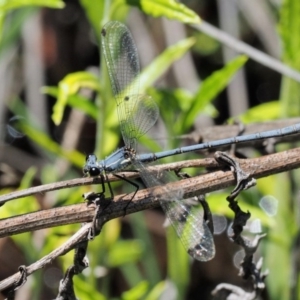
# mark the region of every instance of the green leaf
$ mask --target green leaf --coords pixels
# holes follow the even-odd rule
[[[22,189],[26,189],[32,186],[32,183],[37,172],[37,169],[34,167],[32,167],[28,169],[24,175],[20,184],[20,185],[19,189],[22,190]]]
[[[246,123],[260,122],[274,120],[279,118],[280,116],[280,103],[277,101],[272,101],[270,102],[261,104],[254,107],[248,110],[243,114],[238,117],[243,123],[248,124]]]
[[[81,300],[85,299],[89,299],[93,298],[99,300],[107,300],[108,298],[103,295],[97,288],[97,284],[92,284],[86,277],[74,276],[74,288],[77,299],[81,299]],[[95,297],[91,297],[92,294]]]
[[[100,35],[102,28],[107,22],[111,20],[115,20],[124,21],[128,14],[130,7],[126,4],[124,0],[105,1],[101,0],[96,0],[92,1],[88,0],[80,0],[80,2],[85,11],[86,15],[96,34],[97,41],[100,46]]]
[[[27,196],[29,197],[25,197],[8,202],[2,207],[1,208],[1,218],[6,218],[10,217],[14,215],[23,214],[39,209],[39,205],[35,197],[33,196]],[[32,183],[37,172],[36,167],[32,167],[27,170],[22,179],[19,187],[18,190],[22,190],[28,188],[32,186]]]
[[[174,284],[177,289],[178,294],[177,299],[184,299],[188,285],[190,281],[189,262],[190,258],[188,254],[184,248],[175,231],[172,225],[166,228],[167,234],[167,246],[168,268],[168,277]],[[180,270],[180,272],[177,271]]]
[[[299,70],[300,68],[300,58],[299,54],[300,46],[300,37],[299,33],[300,31],[300,17],[299,19],[300,11],[300,0],[283,0],[281,6],[280,15],[279,32],[281,36],[283,49],[283,57],[284,61],[288,63],[291,66]]]
[[[158,282],[152,289],[148,295],[145,299],[146,300],[155,300],[160,299],[160,297],[164,291],[165,291],[167,282],[165,281],[160,281],[162,282]]]
[[[0,1],[0,41],[2,44],[3,27],[4,21],[7,13],[14,9],[19,9],[17,8],[32,6],[43,6],[53,8],[63,8],[64,6],[64,2],[60,0],[44,0],[46,1],[40,0],[4,0]]]
[[[193,36],[195,37],[196,41],[196,42],[193,48],[193,52],[199,53],[201,56],[205,56],[212,55],[220,48],[220,44],[217,40],[202,32],[194,32]]]
[[[86,98],[80,95],[76,94],[72,95],[69,95],[67,103],[69,105],[84,112],[86,114],[96,120],[97,116],[97,109],[94,103],[93,103]],[[53,97],[56,98],[58,97],[59,89],[55,87],[46,86],[41,89],[42,93],[44,93]]]
[[[99,39],[102,26],[101,21],[105,14],[104,13],[105,9],[106,1],[100,0],[96,0],[92,1],[88,0],[80,0],[80,3],[84,9],[89,21],[93,28],[96,34],[97,38],[98,39]]]
[[[32,211],[36,211],[40,209],[40,206],[35,195],[29,196],[14,200],[7,203],[1,208],[1,218],[6,218],[18,215],[29,213]],[[31,233],[27,232],[22,234],[15,235],[11,237],[25,255],[27,264],[32,261],[35,260],[37,252],[36,248],[31,241],[32,241]],[[31,187],[35,176],[37,172],[36,167],[30,167],[24,175],[19,186],[18,190],[22,190]]]
[[[168,140],[171,142],[168,146],[168,148],[174,148],[179,147],[180,140],[175,137],[185,134],[190,128],[182,127],[186,117],[186,113],[190,110],[195,100],[194,95],[186,90],[182,89],[160,89],[148,88],[147,92],[155,101],[158,105],[160,109],[161,116],[164,122],[168,132],[167,136],[171,136],[173,138]],[[212,117],[216,116],[218,112],[212,105],[208,104],[205,108],[203,112],[208,115]],[[150,149],[155,152],[157,151],[161,151],[161,146],[156,144],[157,148],[151,147]],[[172,107],[172,114],[170,114],[170,107]],[[139,142],[143,141],[142,137]]]
[[[51,153],[67,159],[71,162],[76,166],[81,168],[85,159],[83,154],[82,154],[75,150],[67,151],[60,147],[60,145],[55,142],[45,133],[43,131],[33,127],[31,124],[24,122],[20,122],[20,127],[25,134],[34,142],[45,150],[49,151]]]
[[[140,241],[136,240],[127,240],[125,241],[119,241],[114,244],[110,250],[108,254],[108,264],[112,267],[120,266],[121,265],[132,262],[135,262],[139,260],[142,254],[143,250],[143,245]]]
[[[205,80],[203,82],[195,96],[194,103],[187,114],[183,127],[187,128],[193,125],[195,118],[228,84],[237,71],[247,62],[248,58],[242,55],[234,59],[226,65],[223,69],[216,71],[210,76]]]
[[[281,87],[280,98],[280,115],[282,118],[295,117],[299,117],[300,111],[300,104],[299,100],[300,94],[300,86],[299,82],[297,82],[287,77],[284,77],[282,81]]]
[[[196,24],[200,23],[200,19],[198,15],[193,11],[188,8],[183,4],[173,0],[126,0],[126,3],[133,6],[137,6],[140,9],[145,13],[151,16],[156,17],[164,17],[182,22],[183,23],[191,23]]]
[[[160,55],[148,66],[142,71],[139,78],[140,82],[140,90],[143,94],[147,88],[153,85],[156,80],[177,60],[181,58],[194,44],[195,41],[194,38],[189,38],[179,42],[176,44],[169,47]]]
[[[99,82],[98,78],[92,74],[87,72],[76,72],[67,75],[64,79],[59,82],[58,93],[58,98],[56,103],[53,108],[52,120],[56,125],[60,125],[63,115],[63,113],[69,97],[76,94],[80,88],[89,88],[93,90],[100,91]]]
[[[283,61],[295,69],[300,70],[300,58],[299,54],[300,48],[300,17],[299,19],[300,11],[300,0],[283,0],[280,12],[280,16],[279,31],[281,36],[283,52],[282,53]],[[288,117],[294,117],[299,116],[300,110],[299,98],[300,94],[300,84],[289,78],[284,77],[282,81],[282,85],[280,98],[281,108],[281,117],[287,118]]]
[[[118,20],[122,22],[124,22],[128,16],[129,10],[130,10],[130,6],[123,0],[115,0],[113,1],[112,1],[108,16],[109,17],[105,16],[106,17],[104,21],[103,25],[110,20]]]
[[[161,278],[160,269],[157,261],[157,257],[155,251],[155,246],[151,235],[148,227],[146,223],[146,220],[144,212],[136,213],[130,215],[130,223],[133,235],[137,239],[142,240],[144,244],[144,248],[143,255],[141,259],[140,266],[143,271],[144,276],[148,279],[150,285],[152,286],[162,279]]]
[[[65,5],[63,1],[59,0],[7,0],[2,2],[0,5],[0,11],[5,12],[9,11],[10,10],[20,8],[26,6],[40,6],[52,8],[64,8]]]
[[[128,300],[142,299],[142,298],[146,293],[149,287],[149,283],[146,281],[142,281],[133,288],[132,289],[127,291],[122,294],[121,299]]]

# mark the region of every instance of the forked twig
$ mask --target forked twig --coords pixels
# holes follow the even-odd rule
[[[88,207],[85,202],[80,204],[44,210],[23,215],[0,220],[0,237],[8,236],[24,232],[66,224],[93,221],[95,207],[90,206]],[[300,148],[289,150],[274,154],[252,159],[236,159],[243,170],[255,178],[259,178],[293,169],[300,167]],[[214,171],[209,173],[170,183],[168,189],[174,190],[179,189],[183,191],[185,196],[188,197],[198,194],[204,194],[221,189],[235,184],[235,176],[233,171]],[[90,224],[86,224],[63,245],[35,263],[26,268],[28,275],[50,263],[57,257],[66,253],[72,249],[80,242],[86,240],[88,234],[90,230]],[[159,206],[159,199],[163,197],[163,188],[160,195],[159,187],[155,187],[150,189],[145,189],[138,192],[133,200],[128,206],[126,210],[127,214]],[[22,192],[16,192],[17,196],[13,193],[0,198],[1,203],[24,196],[47,190],[52,190],[82,185],[99,184],[99,180],[94,178],[83,178],[32,188]],[[101,225],[111,219],[124,215],[124,209],[130,200],[132,195],[118,195],[114,199],[101,215]],[[177,170],[183,168],[193,167],[206,165],[208,167],[221,167],[212,157],[211,159],[187,161],[158,166],[154,168],[157,170]],[[0,290],[6,289],[17,281],[20,274],[16,274],[0,282]],[[130,173],[128,177],[133,178],[138,176],[136,172]],[[107,180],[116,180],[113,175],[109,175]],[[154,199],[152,189],[156,190]],[[126,176],[126,171],[121,174]]]

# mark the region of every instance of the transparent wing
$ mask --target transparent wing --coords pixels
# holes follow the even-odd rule
[[[107,66],[112,89],[117,103],[117,108],[121,131],[126,146],[130,148],[136,149],[137,139],[148,131],[154,124],[157,120],[159,114],[157,106],[151,97],[139,94],[139,77],[140,71],[139,60],[135,44],[131,34],[127,27],[122,23],[115,21],[111,21],[104,26],[101,33],[102,37],[102,47]]]
[[[185,249],[192,257],[200,261],[207,261],[213,258],[215,254],[215,248],[212,234],[207,225],[204,219],[203,207],[198,202],[197,206],[194,198],[190,198],[188,199],[181,199],[180,201],[164,200],[160,201],[162,207],[167,217],[173,226]]]
[[[195,198],[183,199],[181,191],[174,191],[167,189],[166,184],[169,180],[170,175],[165,172],[159,174],[159,180],[156,174],[147,170],[140,162],[134,162],[138,168],[143,181],[149,187],[157,186],[157,196],[162,194],[166,195],[160,201],[161,206],[170,222],[174,228],[186,251],[194,258],[200,261],[207,261],[213,258],[215,254],[215,248],[213,236],[204,219],[203,210],[202,206],[193,199]],[[156,192],[154,191],[154,197]]]

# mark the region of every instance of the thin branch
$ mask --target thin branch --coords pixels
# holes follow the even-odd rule
[[[293,79],[300,82],[300,73],[294,69],[291,68],[276,59],[275,59],[261,51],[254,48],[241,41],[236,39],[225,32],[215,27],[204,21],[199,24],[195,24],[189,25],[198,30],[203,32],[221,42],[229,47],[234,49],[240,53],[244,53],[245,54],[254,60],[265,66]]]
[[[4,195],[0,196],[0,206],[9,201],[28,196],[40,193],[43,193],[56,190],[80,186],[87,185],[101,184],[101,180],[98,176],[97,178],[86,177],[84,178],[80,178],[47,184],[9,193]],[[158,171],[165,170],[172,170],[184,168],[197,167],[206,167],[204,168],[213,167],[217,167],[218,163],[212,158],[207,158],[203,159],[198,159],[185,161],[174,163],[166,164],[154,167],[150,167],[151,170],[153,168]],[[136,172],[119,172],[118,175],[131,179],[139,177],[139,174]],[[108,174],[108,181],[112,182],[115,181],[119,181],[120,179],[112,174]]]
[[[69,240],[46,256],[34,263],[26,267],[27,272],[27,276],[38,270],[44,267],[48,264],[49,264],[55,259],[59,256],[61,256],[65,254],[71,250],[80,242],[86,240],[87,235],[90,229],[91,224],[86,224],[76,232]],[[20,276],[19,272],[18,272],[13,275],[7,278],[0,282],[0,291],[4,290],[13,285],[15,281],[17,281],[18,280]]]
[[[94,209],[92,206],[88,207],[85,203],[45,210],[0,220],[0,237],[8,236],[34,230],[67,224],[92,221],[94,214]],[[294,169],[300,167],[300,148],[296,148],[278,153],[251,159],[237,159],[242,169],[256,179],[278,173]],[[128,214],[159,206],[159,200],[164,198],[164,190],[157,187],[148,189],[140,190],[136,195],[129,205],[128,204],[132,197],[132,194],[126,194],[115,196],[113,200],[103,213],[103,218],[104,222],[114,218],[124,216],[124,209],[127,205],[126,212]],[[174,191],[178,190],[183,191],[185,197],[190,197],[196,194],[204,194],[234,185],[236,180],[233,171],[217,171],[174,182],[168,184],[167,188]],[[174,163],[157,167],[156,170],[166,169],[170,170],[174,170],[191,166],[195,166],[196,160],[177,163]],[[89,178],[76,179],[76,185],[83,184],[95,184],[95,179]],[[211,162],[210,166],[219,166],[213,159],[207,159],[199,161]],[[56,183],[61,186],[70,187],[73,180],[64,182],[64,184]],[[138,173],[130,173],[130,178],[138,176]],[[110,175],[109,180],[113,179]],[[155,198],[154,195],[153,190],[155,190]]]

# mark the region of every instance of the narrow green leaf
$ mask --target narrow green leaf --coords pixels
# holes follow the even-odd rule
[[[143,276],[142,271],[139,265],[135,262],[136,263],[127,263],[119,267],[121,272],[129,287],[130,288],[132,288],[139,284]]]
[[[67,104],[73,107],[82,111],[91,117],[96,120],[97,116],[97,109],[94,103],[93,103],[86,98],[77,94],[73,94],[75,95],[70,95],[68,98]],[[58,97],[59,88],[55,87],[46,86],[41,89],[41,92],[56,98]]]
[[[59,0],[5,0],[7,1],[2,1],[2,3],[0,5],[0,10],[3,11],[8,11],[14,9],[20,8],[26,6],[40,6],[52,8],[63,8],[65,5],[63,1]]]
[[[158,282],[152,289],[145,299],[146,300],[155,300],[160,299],[160,297],[166,288],[166,286],[167,282],[165,281],[160,281],[162,282]]]
[[[2,45],[2,40],[3,30],[4,32],[3,27],[5,18],[5,14],[3,10],[2,12],[0,9],[0,41]]]
[[[229,83],[236,72],[247,62],[248,58],[243,55],[241,55],[229,62],[225,67],[220,70],[216,71],[203,82],[195,96],[194,103],[191,107],[189,112],[187,114],[183,127],[186,128],[192,126],[196,117]]]
[[[100,0],[96,0],[92,1],[88,0],[80,0],[80,2],[88,18],[90,23],[93,27],[97,37],[98,38],[100,37],[101,27],[101,21],[104,15],[104,10],[106,2],[107,1]]]
[[[99,293],[99,289],[96,288],[99,287],[95,284],[92,284],[86,277],[74,276],[74,288],[77,299],[81,299],[82,300],[92,298],[99,300],[108,300],[108,298],[100,292]],[[94,297],[90,296],[93,295]]]
[[[20,130],[24,134],[43,149],[46,153],[58,155],[67,159],[77,167],[81,168],[85,160],[85,156],[79,152],[74,150],[67,151],[54,141],[43,131],[39,129],[35,122],[35,117],[31,115],[24,105],[20,99],[17,98],[9,103],[9,107],[14,114],[20,116],[18,119],[18,124],[16,124],[16,129]]]
[[[195,41],[194,38],[188,38],[173,45],[168,48],[160,55],[148,66],[142,71],[139,78],[140,82],[140,90],[143,94],[147,88],[153,85],[156,80],[177,60],[181,58],[193,45]]]
[[[79,0],[86,13],[87,17],[95,32],[98,43],[100,46],[100,35],[102,28],[107,22],[111,20],[115,20],[124,21],[128,14],[130,8],[124,0],[116,0],[112,1],[96,0],[92,1],[88,0]]]
[[[300,68],[300,58],[299,54],[300,46],[300,17],[299,19],[300,11],[300,0],[283,0],[282,3],[280,13],[279,32],[281,36],[283,49],[283,57],[284,61],[288,63],[291,66],[299,70]]]
[[[20,184],[19,190],[20,188],[20,190],[28,188],[32,186],[32,183],[37,172],[37,169],[34,167],[32,167],[28,169],[24,175]]]
[[[137,6],[139,8],[145,13],[151,16],[156,17],[164,17],[175,20],[185,23],[191,23],[196,24],[200,23],[200,19],[198,15],[183,4],[178,2],[174,0],[126,0],[126,3],[133,6]]]
[[[190,280],[189,265],[189,256],[178,237],[173,227],[169,225],[166,229],[167,233],[167,246],[168,268],[168,277],[174,284],[177,289],[178,294],[177,299],[184,299],[188,285]],[[177,271],[180,270],[180,272]]]
[[[109,15],[104,17],[103,24],[109,21],[110,20],[118,20],[122,22],[124,22],[128,16],[129,10],[130,10],[130,6],[123,0],[115,0],[111,2],[111,5],[109,11]]]
[[[299,54],[300,48],[300,17],[299,19],[300,11],[300,0],[283,0],[280,11],[279,33],[280,33],[282,41],[282,46],[283,50],[282,55],[283,61],[295,69],[300,70],[300,58]],[[300,84],[289,78],[284,77],[282,81],[281,88],[280,102],[281,106],[281,117],[292,117],[299,116],[300,110],[299,98],[300,94]]]
[[[133,288],[132,289],[127,291],[122,294],[121,299],[128,300],[142,299],[142,298],[146,293],[149,287],[149,283],[146,281],[142,281]]]
[[[264,261],[270,272],[267,278],[268,289],[270,293],[270,299],[289,299],[293,298],[291,295],[291,291],[290,287],[286,285],[286,279],[293,271],[293,264],[291,261],[291,254],[294,247],[294,243],[298,236],[298,223],[296,220],[298,211],[293,208],[297,200],[292,199],[297,196],[290,192],[293,190],[293,184],[291,178],[292,174],[282,173],[274,176],[276,180],[272,194],[272,196],[279,200],[278,203],[278,212],[274,219],[275,223],[273,228],[268,234],[268,243],[266,243],[263,249],[263,253]]]
[[[65,151],[61,146],[52,140],[47,134],[42,131],[35,128],[29,124],[24,122],[20,123],[20,127],[25,134],[38,145],[48,152],[58,155],[58,156],[66,158],[76,166],[78,167],[82,167],[84,160],[85,160],[84,155],[74,150],[69,151]]]
[[[248,124],[246,123],[260,122],[274,120],[279,118],[280,116],[280,103],[277,101],[272,101],[270,102],[261,104],[254,107],[248,110],[243,114],[238,117],[243,123]]]
[[[99,91],[100,89],[99,85],[98,78],[92,74],[87,72],[76,72],[67,75],[64,79],[59,82],[58,91],[58,98],[56,103],[53,108],[52,120],[56,125],[60,124],[62,119],[65,107],[68,101],[68,97],[76,94],[80,88],[89,88],[93,90]]]
[[[287,77],[284,77],[282,81],[280,95],[280,105],[281,103],[280,112],[280,116],[283,118],[294,117],[298,117],[300,113],[300,104],[299,100],[300,94],[300,84],[297,82]]]
[[[144,245],[144,249],[141,260],[141,267],[144,271],[144,275],[148,280],[151,286],[155,285],[161,278],[160,269],[157,262],[157,258],[154,245],[153,240],[149,232],[149,229],[146,223],[146,220],[144,212],[139,212],[141,213],[130,214],[130,222],[133,234],[134,237],[143,241]]]

